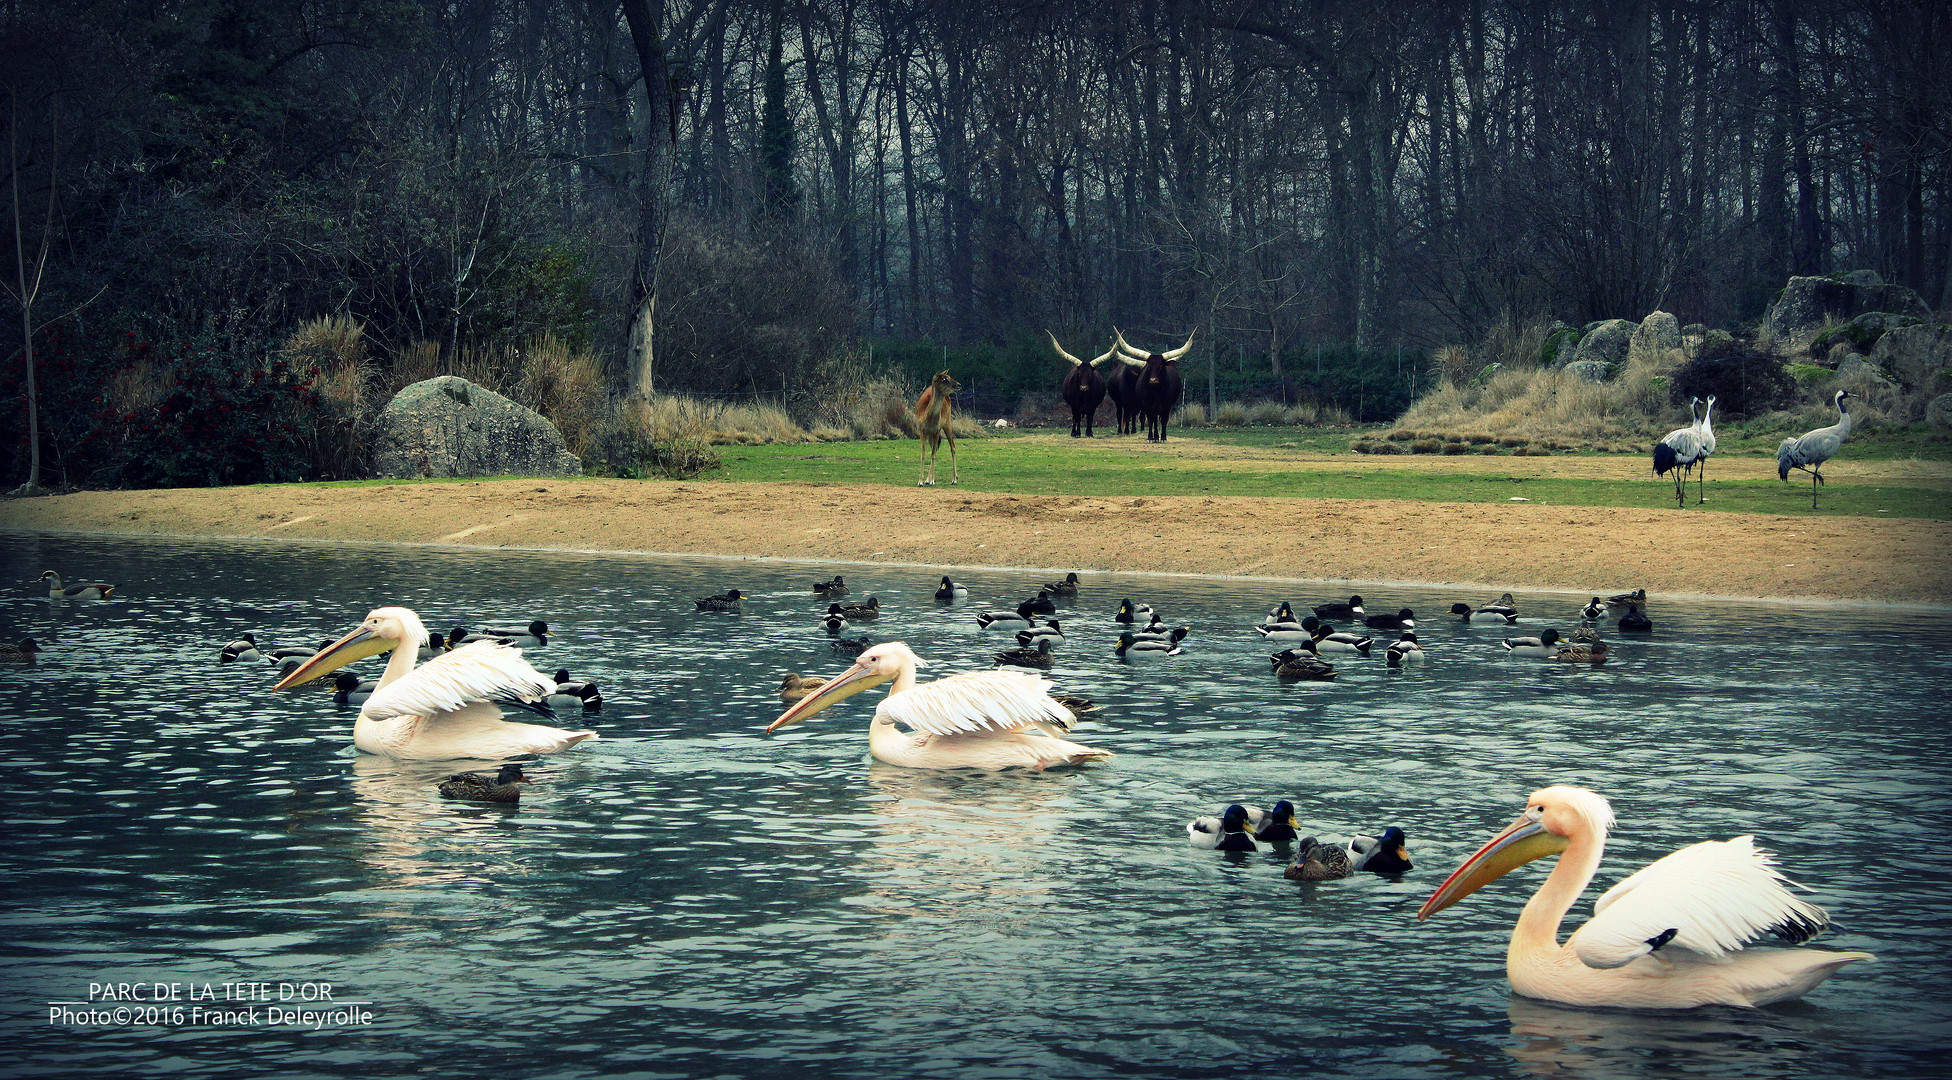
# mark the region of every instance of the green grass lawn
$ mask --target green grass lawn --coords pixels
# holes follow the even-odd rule
[[[1402,467],[1403,458],[1350,454],[1345,467],[1282,469],[1279,458],[1284,451],[1345,449],[1352,436],[1291,429],[1230,430],[1215,438],[1210,429],[1175,441],[1220,443],[1243,449],[1241,457],[1189,453],[1185,458],[1124,449],[1132,439],[1057,441],[1012,435],[960,440],[963,488],[981,492],[1075,496],[1192,495],[1306,497],[1500,503],[1517,496],[1540,504],[1648,508],[1672,507],[1672,483],[1665,480],[1627,478],[1628,470],[1649,471],[1641,455],[1582,455],[1618,459],[1623,467],[1620,480],[1539,477],[1540,458],[1507,457],[1489,472],[1446,472]],[[724,469],[712,477],[736,481],[782,481],[914,485],[921,452],[917,440],[719,447]],[[1952,492],[1886,484],[1859,486],[1852,480],[1834,480],[1824,489],[1818,514],[1952,519]],[[1709,508],[1729,512],[1811,514],[1808,478],[1793,473],[1791,482],[1718,479],[1711,459],[1708,488]],[[949,462],[945,447],[937,466],[939,484],[948,485]]]

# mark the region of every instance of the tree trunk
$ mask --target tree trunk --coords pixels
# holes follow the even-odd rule
[[[633,397],[648,398],[654,391],[654,338],[659,262],[667,212],[666,190],[671,172],[676,118],[660,27],[664,20],[664,0],[621,0],[644,78],[649,105],[637,253],[628,295],[632,316],[629,333],[627,390]]]

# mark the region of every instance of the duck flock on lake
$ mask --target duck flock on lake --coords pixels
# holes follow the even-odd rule
[[[1507,962],[1511,984],[1521,994],[1581,1006],[1681,1008],[1712,1004],[1755,1006],[1800,997],[1837,970],[1871,954],[1806,948],[1747,950],[1769,936],[1798,947],[1828,926],[1827,912],[1791,893],[1771,856],[1747,836],[1686,846],[1626,877],[1598,899],[1593,917],[1562,942],[1557,927],[1597,872],[1615,816],[1607,799],[1585,788],[1555,785],[1531,793],[1520,816],[1443,880],[1416,915],[1421,921],[1526,863],[1555,855],[1558,860],[1514,929]],[[1169,662],[1197,648],[1202,638],[1140,600],[1088,603],[1085,583],[1073,572],[1007,605],[969,615],[970,634],[993,665],[919,682],[916,670],[930,663],[901,641],[877,641],[865,631],[888,612],[876,595],[856,600],[840,574],[812,584],[806,619],[852,662],[832,677],[786,675],[777,690],[785,709],[766,731],[800,723],[855,694],[888,683],[869,723],[869,754],[892,765],[931,769],[1044,769],[1105,761],[1113,752],[1073,741],[1075,729],[1098,704],[1059,692],[1045,676],[1065,650],[1105,648],[1122,663]],[[410,609],[382,606],[337,640],[280,648],[250,632],[213,649],[213,663],[269,665],[283,690],[334,676],[335,701],[358,710],[352,741],[361,752],[406,760],[495,760],[560,752],[596,739],[598,733],[503,719],[505,706],[551,718],[601,709],[602,693],[564,668],[549,677],[528,664],[522,650],[549,648],[553,634],[544,619],[506,627],[459,625],[435,634]],[[1257,620],[1205,631],[1207,636],[1248,635],[1283,647],[1269,654],[1272,674],[1287,679],[1335,684],[1338,674],[1379,670],[1388,679],[1441,670],[1442,653],[1472,649],[1583,666],[1604,665],[1611,649],[1599,630],[1611,618],[1619,635],[1652,633],[1644,589],[1593,599],[1535,635],[1472,639],[1464,630],[1516,626],[1522,613],[1510,593],[1479,603],[1455,601],[1437,622],[1454,629],[1433,636],[1409,606],[1370,609],[1360,595],[1315,605],[1305,617],[1283,600]],[[1283,798],[1266,811],[1244,800],[1184,825],[1189,845],[1241,857],[1266,845],[1284,856],[1283,877],[1312,885],[1365,875],[1397,879],[1414,870],[1404,829],[1394,824],[1342,839],[1304,828],[1296,801]],[[437,787],[442,798],[513,806],[530,780],[519,764],[505,761],[498,772],[457,772]],[[700,618],[746,614],[754,595],[732,588],[693,601]],[[115,585],[66,585],[52,570],[45,577],[53,600],[108,600]],[[29,638],[0,648],[0,664],[33,665],[46,650]],[[950,609],[968,602],[970,590],[945,576],[933,596]],[[384,673],[369,682],[346,668],[380,654],[391,654]]]

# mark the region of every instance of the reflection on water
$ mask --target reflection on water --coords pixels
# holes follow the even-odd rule
[[[1214,579],[1087,575],[1082,596],[1061,606],[1056,684],[1100,703],[1079,733],[1118,757],[1084,769],[968,776],[891,768],[866,756],[871,693],[770,738],[780,672],[838,672],[810,585],[835,568],[745,561],[13,537],[0,555],[0,580],[24,582],[46,568],[122,582],[126,599],[55,604],[31,584],[0,595],[0,638],[37,637],[51,650],[38,669],[0,671],[0,761],[7,763],[0,854],[12,902],[0,922],[14,1059],[72,1073],[156,1069],[199,1079],[289,1071],[367,1077],[435,1059],[466,1075],[521,1061],[551,1075],[1019,1076],[1908,1076],[1928,1072],[1951,1035],[1943,932],[1952,854],[1931,840],[1952,828],[1952,752],[1943,739],[1952,621],[1936,613],[1662,601],[1652,639],[1619,639],[1601,668],[1505,657],[1498,630],[1427,619],[1422,668],[1392,673],[1378,658],[1337,658],[1337,682],[1283,685],[1268,673],[1269,643],[1247,631],[1278,599],[1319,602],[1351,590]],[[1678,1015],[1576,1010],[1513,998],[1502,976],[1505,936],[1545,867],[1526,868],[1421,925],[1416,906],[1535,786],[1584,783],[1611,796],[1621,819],[1597,886],[1691,841],[1754,832],[1839,920],[1820,946],[1876,951],[1799,1004]],[[548,620],[558,633],[530,659],[603,684],[598,743],[535,763],[519,809],[448,802],[434,788],[457,764],[393,762],[349,753],[351,717],[319,689],[271,694],[268,666],[216,664],[218,648],[247,629],[274,645],[334,638],[382,603],[415,607],[432,627]],[[371,1027],[331,1030],[49,1026],[41,1009],[105,980],[222,981],[328,981],[375,1003]],[[1334,838],[1395,824],[1407,830],[1416,871],[1303,886],[1281,880],[1285,851],[1226,856],[1187,848],[1183,822],[1233,801],[1295,800],[1303,831]],[[1050,575],[971,571],[967,605],[937,605],[938,572],[849,566],[848,583],[887,610],[866,632],[911,643],[939,675],[983,665],[1009,635],[977,631],[972,612],[1013,605]],[[1113,658],[1115,603],[1127,595],[1194,629],[1183,657],[1127,664]],[[1523,634],[1570,627],[1586,594],[1520,594]],[[1372,586],[1374,607],[1437,612],[1492,595]],[[735,586],[754,597],[744,614],[696,613],[689,598]]]

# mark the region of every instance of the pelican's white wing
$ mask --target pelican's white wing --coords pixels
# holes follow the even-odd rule
[[[1784,887],[1787,879],[1775,868],[1770,854],[1755,847],[1752,836],[1740,836],[1725,842],[1705,841],[1670,854],[1616,884],[1595,901],[1594,914],[1569,940],[1583,964],[1593,968],[1618,968],[1662,946],[1676,946],[1709,957],[1720,957],[1770,933],[1800,944],[1827,926],[1828,916],[1821,908],[1795,897]]]
[[[919,683],[904,692],[887,697],[877,708],[877,713],[919,731],[938,736],[983,731],[1009,732],[1031,727],[1053,735],[1069,732],[1075,717],[1048,695],[1050,681],[1026,673],[998,670],[962,673],[928,683]]]
[[[555,691],[555,683],[522,659],[521,650],[485,640],[468,643],[413,669],[410,673],[376,690],[361,711],[363,715],[380,720],[409,715],[428,717],[457,710],[468,704],[509,695],[534,702]]]

